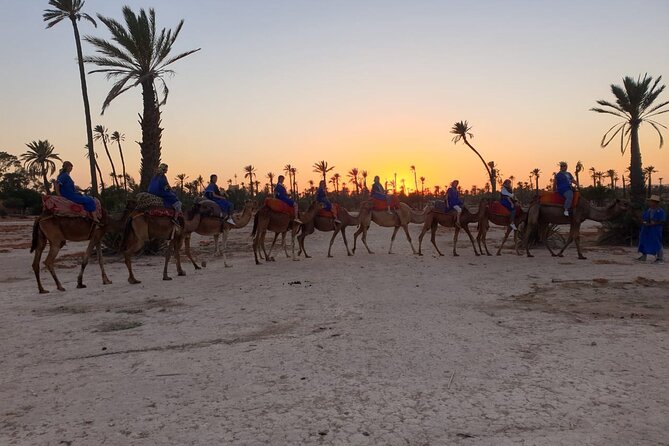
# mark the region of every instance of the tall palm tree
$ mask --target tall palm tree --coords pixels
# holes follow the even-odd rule
[[[581,161],[580,160],[576,163],[575,168],[575,173],[577,186],[580,187],[579,175],[582,170],[583,172],[584,167]]]
[[[611,185],[611,189],[615,191],[615,187],[614,178],[615,178],[617,173],[616,172],[614,169],[609,169],[608,171],[607,169],[606,175],[609,177]]]
[[[470,144],[468,138],[466,137],[473,138],[474,135],[471,132],[472,128],[468,126],[468,121],[461,121],[455,123],[452,128],[450,133],[457,135],[451,140],[456,144],[462,139],[465,144],[476,154],[484,165],[494,192],[496,188],[495,184],[495,180],[489,166],[478,151]]]
[[[297,170],[296,167],[292,167],[290,170],[292,177],[292,181],[293,181],[292,185],[293,195],[294,193],[294,198],[298,198],[299,196],[297,184],[296,177]]]
[[[176,175],[175,179],[179,184],[179,186],[182,192],[183,192],[184,188],[184,184],[186,180],[188,177],[188,175],[187,175],[183,173]]]
[[[426,179],[426,177],[422,176],[420,178],[421,183],[421,187],[420,191],[421,197],[424,193],[424,183]]]
[[[416,193],[418,193],[418,189],[417,176],[416,169],[415,165],[411,165],[409,169],[413,172],[415,185],[415,189]]]
[[[604,176],[604,172],[602,171],[598,171],[595,173],[597,180],[597,186],[601,186],[602,180]]]
[[[87,147],[89,152],[91,183],[92,195],[97,196],[98,192],[95,163],[92,126],[85,71],[81,45],[81,41],[77,23],[81,19],[87,20],[97,27],[95,20],[87,14],[81,12],[84,5],[84,0],[50,0],[49,5],[56,9],[50,9],[44,10],[43,21],[47,22],[46,28],[49,29],[67,18],[71,21],[73,28],[76,48],[82,94],[84,106],[85,117],[87,136]]]
[[[610,114],[623,119],[611,127],[604,135],[600,143],[602,147],[606,147],[616,136],[620,135],[620,147],[622,155],[630,146],[630,190],[632,200],[639,202],[643,201],[644,191],[644,181],[642,168],[641,151],[639,141],[639,127],[645,122],[655,129],[659,136],[659,147],[663,146],[663,137],[659,127],[666,129],[667,127],[651,118],[661,114],[669,112],[669,108],[662,110],[669,102],[665,101],[658,104],[654,104],[658,97],[665,89],[665,85],[658,86],[661,80],[661,75],[653,83],[653,78],[645,74],[642,79],[640,75],[635,81],[632,77],[626,76],[623,80],[623,86],[611,85],[611,90],[616,99],[616,104],[603,100],[598,100],[597,104],[605,108],[596,107],[589,109],[596,112]]]
[[[358,168],[354,167],[348,172],[349,182],[353,183],[355,185],[356,195],[359,195],[359,183],[358,178],[359,172]]]
[[[339,183],[341,176],[339,173],[336,173],[332,176],[331,181],[335,188],[335,193],[339,194]]]
[[[327,181],[326,178],[327,173],[334,169],[336,167],[334,166],[328,166],[328,163],[323,160],[313,164],[314,169],[313,171],[322,175],[323,177],[323,181]]]
[[[649,198],[652,194],[651,195],[652,183],[652,174],[657,172],[659,171],[655,170],[654,166],[648,166],[643,169],[643,170],[648,179],[648,194]]]
[[[531,175],[535,180],[535,189],[538,194],[539,188],[539,180],[540,174],[541,172],[539,168],[536,168],[531,171]]]
[[[105,189],[105,185],[101,170],[97,161],[97,157],[98,157],[97,153],[93,150],[93,163],[97,173],[97,178],[101,179],[100,180],[100,189],[103,193]],[[87,159],[89,159],[90,153],[90,152],[87,145],[85,148],[86,150],[85,155]],[[97,185],[97,180],[96,183]]]
[[[274,189],[274,185],[273,181],[275,177],[275,174],[271,172],[268,172],[266,175],[270,182],[269,184],[270,186],[270,194],[273,194]]]
[[[27,170],[32,170],[42,177],[46,194],[50,194],[50,184],[47,176],[53,175],[57,169],[54,160],[62,161],[58,154],[54,152],[55,150],[54,146],[46,140],[38,140],[26,144],[29,150],[22,154],[21,157]]]
[[[197,191],[198,193],[204,189],[204,177],[203,179],[202,175],[198,175],[198,176],[195,181],[197,185]]]
[[[244,167],[244,173],[245,171],[244,178],[248,177],[249,178],[249,182],[251,197],[255,196],[254,195],[254,176],[256,176],[256,169],[253,165],[248,165]]]
[[[119,133],[118,131],[114,131],[110,137],[110,141],[117,143],[119,149],[120,157],[122,164],[122,169],[124,190],[127,192],[127,176],[123,153],[121,143],[125,139],[124,134]]]
[[[441,191],[441,187],[439,185],[435,185],[434,188],[434,195],[437,196],[439,195]]]
[[[289,183],[291,191],[291,196],[293,193],[293,185],[294,185],[292,177],[292,172],[293,166],[290,164],[286,164],[283,169],[286,174],[288,175]]]
[[[173,56],[169,55],[185,21],[180,21],[174,30],[156,30],[155,10],[150,8],[148,13],[142,8],[137,15],[126,5],[122,10],[125,22],[125,26],[117,21],[98,14],[99,20],[106,25],[112,36],[113,43],[101,38],[86,36],[85,40],[94,46],[99,56],[86,56],[84,61],[101,67],[90,73],[104,73],[109,79],[118,79],[105,98],[102,108],[103,113],[113,100],[126,91],[141,84],[143,97],[143,112],[140,118],[140,124],[142,129],[140,181],[140,190],[146,190],[153,175],[161,160],[161,114],[160,107],[166,103],[169,91],[163,77],[174,73],[168,66],[200,49],[190,50]],[[162,85],[162,100],[158,100],[156,82]]]
[[[594,166],[590,168],[589,167],[590,174],[593,181],[593,187],[596,187],[596,177],[597,179],[596,172],[597,172],[595,167]]]
[[[107,145],[107,141],[109,141],[109,137],[107,128],[101,125],[96,125],[94,129],[94,140],[98,141],[102,141],[106,153],[110,162],[112,170],[112,175],[114,180],[114,184],[117,188],[119,187],[118,178],[116,174],[115,166]]]
[[[368,190],[366,180],[368,176],[368,172],[366,170],[362,170],[361,172],[362,182],[363,180],[362,188],[363,192],[367,192]]]

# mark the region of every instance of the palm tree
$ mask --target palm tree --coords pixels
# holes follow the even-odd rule
[[[435,185],[434,188],[434,195],[437,196],[439,195],[441,191],[441,187],[439,185]]]
[[[335,168],[334,166],[329,167],[327,162],[323,160],[313,164],[314,169],[313,171],[322,175],[323,177],[323,181],[327,181],[326,179],[326,175],[327,173]]]
[[[175,180],[179,183],[181,191],[183,192],[184,188],[184,185],[185,181],[188,177],[186,174],[182,173],[177,175],[176,174]]]
[[[575,168],[575,172],[577,187],[580,187],[579,174],[582,170],[583,172],[584,167],[581,161],[579,160],[576,164]]]
[[[594,166],[588,169],[590,171],[590,175],[593,181],[593,187],[596,187],[596,169]]]
[[[23,161],[25,166],[28,170],[32,170],[42,177],[46,194],[50,194],[50,186],[48,176],[53,175],[57,169],[54,160],[62,161],[58,154],[54,152],[55,147],[46,140],[39,140],[26,144],[29,150],[20,156]]]
[[[541,173],[539,168],[536,168],[531,171],[531,178],[533,177],[535,180],[535,185],[536,191],[538,194],[539,188],[539,181],[540,173]]]
[[[290,171],[293,179],[292,190],[293,190],[294,198],[298,198],[299,196],[297,185],[296,177],[297,169],[293,166]]]
[[[367,186],[366,181],[368,174],[369,173],[365,170],[362,170],[361,172],[361,176],[363,181],[362,188],[363,192],[367,192],[368,191],[368,187]]]
[[[253,165],[249,165],[244,167],[245,174],[244,175],[245,178],[249,177],[249,182],[251,197],[255,196],[254,195],[254,176],[258,176],[256,174],[256,169]]]
[[[467,121],[461,121],[454,124],[452,128],[450,133],[457,135],[451,140],[456,144],[462,139],[465,144],[476,154],[484,165],[494,192],[496,187],[495,184],[495,180],[489,166],[480,154],[468,141],[467,137],[473,138],[473,135]]]
[[[611,185],[611,189],[615,191],[615,187],[614,178],[615,178],[617,173],[616,172],[614,169],[610,169],[608,170],[607,170],[606,174],[610,179]]]
[[[93,162],[94,166],[97,172],[97,174],[100,180],[100,184],[101,192],[104,192],[105,188],[105,186],[101,170],[97,161],[97,157],[98,157],[97,153],[93,150],[93,157],[94,155]],[[88,146],[85,146],[86,151],[85,154],[86,158],[89,159],[90,153]],[[97,185],[97,180],[96,183]]]
[[[288,175],[289,183],[291,191],[291,196],[293,192],[293,189],[292,170],[293,168],[291,164],[286,164],[283,169],[284,169],[284,173],[285,173]]]
[[[330,182],[331,181],[335,188],[335,193],[339,194],[339,181],[341,177],[339,173],[335,173],[331,178]]]
[[[661,110],[669,101],[653,104],[665,88],[665,84],[658,87],[661,80],[661,75],[653,82],[653,78],[645,74],[643,78],[639,77],[635,80],[627,75],[623,80],[623,86],[611,85],[611,90],[616,99],[616,104],[603,100],[598,100],[597,104],[605,108],[594,107],[589,110],[601,113],[610,114],[624,119],[610,128],[604,135],[600,143],[602,147],[606,147],[616,136],[620,135],[620,148],[623,155],[628,146],[630,149],[630,188],[632,201],[640,202],[644,199],[644,184],[639,136],[639,127],[644,122],[650,124],[657,132],[659,136],[659,147],[663,146],[663,137],[659,127],[668,128],[651,118],[669,111],[669,109]]]
[[[348,172],[348,176],[350,180],[349,182],[354,184],[355,186],[356,191],[356,195],[359,195],[359,187],[358,176],[359,172],[358,168],[354,167]]]
[[[82,19],[87,20],[97,27],[95,20],[87,14],[81,12],[84,5],[84,0],[50,0],[48,4],[56,9],[44,9],[43,21],[47,22],[47,29],[51,28],[66,18],[69,18],[72,24],[74,33],[82,94],[84,106],[85,117],[87,136],[87,147],[89,152],[91,183],[92,194],[97,197],[98,189],[96,174],[94,149],[90,107],[88,98],[86,78],[82,53],[81,42],[77,22]]]
[[[413,172],[415,185],[415,190],[417,194],[418,192],[417,175],[415,165],[411,165],[409,169]]]
[[[266,175],[270,182],[269,184],[270,186],[270,193],[273,194],[274,189],[274,185],[273,181],[275,177],[274,173],[270,172],[269,171]]]
[[[643,169],[643,170],[648,179],[648,194],[649,198],[652,194],[651,195],[652,183],[652,174],[657,172],[659,171],[655,170],[654,166],[648,166]]]
[[[421,184],[421,186],[420,193],[422,197],[424,194],[424,183],[426,179],[426,177],[422,176],[420,178]]]
[[[142,8],[137,15],[126,5],[122,10],[126,27],[115,20],[98,14],[99,20],[104,23],[111,33],[113,42],[86,35],[85,40],[94,46],[99,56],[86,56],[84,62],[96,64],[99,68],[90,73],[104,73],[109,78],[118,79],[105,98],[102,108],[103,113],[113,100],[126,91],[138,85],[142,86],[143,102],[143,113],[139,121],[142,129],[140,181],[140,189],[145,191],[161,159],[161,116],[160,107],[166,103],[169,91],[163,77],[174,73],[168,66],[200,49],[190,50],[171,57],[170,53],[185,21],[180,21],[174,30],[156,30],[155,10],[150,8],[148,14]],[[162,100],[158,101],[156,84],[159,80],[162,86]]]
[[[124,157],[121,145],[121,141],[124,141],[124,135],[117,131],[114,131],[110,137],[110,141],[117,142],[118,147],[122,164],[122,171],[123,177],[124,189],[127,193],[127,179],[126,168],[124,160]]]
[[[604,176],[604,172],[602,171],[597,171],[595,174],[595,175],[597,179],[597,186],[601,186],[601,183]]]
[[[107,142],[109,139],[107,128],[101,125],[96,125],[94,129],[94,140],[98,141],[102,141],[106,153],[110,162],[115,186],[118,188],[119,186],[118,179],[116,173],[115,167],[110,153],[108,149]]]

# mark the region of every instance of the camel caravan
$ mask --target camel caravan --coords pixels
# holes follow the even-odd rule
[[[31,247],[34,257],[32,266],[40,293],[49,293],[42,285],[40,274],[40,260],[48,244],[49,249],[44,263],[59,291],[65,291],[55,272],[55,258],[67,241],[88,241],[77,280],[77,288],[84,288],[83,275],[90,256],[96,251],[104,285],[112,283],[105,271],[101,245],[106,234],[117,233],[122,235],[119,249],[128,270],[128,283],[140,283],[133,271],[131,259],[150,242],[162,240],[164,247],[163,280],[172,280],[168,273],[169,260],[174,256],[178,276],[184,276],[180,253],[182,247],[195,269],[201,269],[207,262],[196,262],[191,249],[191,238],[193,233],[214,238],[214,256],[223,258],[224,267],[230,267],[226,255],[227,241],[230,230],[244,228],[253,220],[251,235],[255,264],[274,261],[273,251],[278,239],[287,257],[297,261],[300,254],[309,259],[305,244],[306,238],[316,231],[331,232],[327,255],[332,258],[332,245],[340,233],[348,256],[355,255],[358,236],[370,255],[374,253],[367,243],[367,235],[373,221],[378,227],[393,228],[388,253],[392,254],[396,235],[402,228],[413,254],[422,255],[422,240],[429,230],[432,244],[439,256],[444,256],[436,242],[436,233],[439,226],[453,229],[453,256],[457,256],[457,242],[461,230],[467,234],[475,255],[491,255],[486,240],[491,224],[507,228],[496,254],[500,255],[509,236],[513,234],[515,251],[519,256],[521,243],[530,258],[530,237],[534,232],[541,239],[549,225],[569,225],[569,235],[563,247],[557,252],[545,243],[552,256],[562,256],[566,248],[574,241],[579,259],[584,259],[580,243],[580,226],[586,220],[603,221],[612,219],[629,210],[629,202],[617,199],[605,208],[594,207],[576,191],[566,196],[559,192],[541,191],[524,210],[510,192],[510,184],[504,183],[500,200],[481,199],[476,209],[469,209],[459,197],[457,181],[453,181],[444,200],[432,201],[419,210],[399,201],[395,195],[386,193],[376,176],[368,200],[363,200],[356,212],[328,201],[325,181],[321,181],[315,199],[305,211],[300,211],[296,202],[290,198],[283,184],[284,177],[279,175],[273,197],[266,198],[262,204],[252,200],[246,201],[241,213],[235,214],[225,194],[216,186],[217,176],[212,174],[202,197],[197,198],[189,210],[184,211],[176,195],[171,189],[166,177],[168,166],[162,163],[147,190],[129,200],[124,211],[118,215],[110,215],[102,208],[100,201],[77,192],[69,176],[73,164],[65,162],[57,181],[56,195],[43,195],[43,212],[34,222]],[[422,225],[416,251],[409,230],[409,224]],[[353,246],[350,250],[345,230],[354,226]],[[275,233],[268,251],[266,246],[267,231]],[[289,232],[292,250],[289,254],[286,240]],[[478,232],[475,238],[469,226],[475,224]]]

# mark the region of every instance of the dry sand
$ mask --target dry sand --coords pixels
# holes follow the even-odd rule
[[[113,285],[102,286],[96,262],[90,262],[85,278],[88,289],[76,290],[77,254],[85,248],[84,243],[68,243],[57,272],[68,291],[57,292],[47,272],[42,278],[51,295],[37,295],[27,248],[31,222],[2,220],[0,242],[0,445],[301,445],[669,445],[669,286],[667,266],[634,263],[634,249],[587,247],[588,260],[578,261],[573,247],[563,259],[551,258],[545,249],[535,249],[536,258],[517,257],[507,250],[502,257],[475,257],[466,239],[459,242],[460,258],[450,257],[451,231],[439,230],[438,243],[448,255],[438,258],[426,237],[423,257],[413,256],[403,234],[398,234],[394,255],[386,254],[391,230],[372,226],[368,236],[374,255],[359,249],[354,257],[347,257],[340,239],[336,240],[333,259],[326,258],[328,235],[319,232],[306,239],[311,258],[294,263],[280,255],[274,263],[254,265],[248,228],[231,232],[231,268],[224,268],[222,260],[211,257],[211,242],[194,237],[194,244],[209,267],[197,272],[184,263],[188,276],[162,282],[160,257],[139,257],[135,263],[140,285],[129,286],[124,264],[116,257],[106,259]],[[502,230],[490,231],[495,247]],[[416,242],[420,227],[411,227]],[[591,237],[597,225],[586,226]]]

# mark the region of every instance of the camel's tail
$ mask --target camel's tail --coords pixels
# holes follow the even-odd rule
[[[255,237],[256,234],[259,217],[259,212],[257,212],[254,217],[254,220],[251,235],[253,237]]]
[[[39,237],[39,218],[37,218],[34,223],[32,233],[32,239],[31,244],[30,253],[34,252],[37,246]]]

